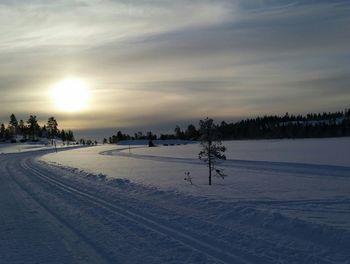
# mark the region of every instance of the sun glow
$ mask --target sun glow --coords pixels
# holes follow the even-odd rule
[[[54,104],[57,109],[62,111],[69,112],[76,112],[81,111],[87,108],[88,103],[90,95],[88,87],[86,83],[79,79],[75,79],[71,78],[60,81],[53,85],[50,91],[50,94]]]

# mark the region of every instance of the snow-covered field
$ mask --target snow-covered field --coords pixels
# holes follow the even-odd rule
[[[214,186],[207,186],[207,169],[204,163],[196,159],[200,146],[195,144],[168,146],[161,146],[154,148],[142,146],[107,146],[73,150],[69,152],[53,153],[42,157],[45,161],[83,170],[95,174],[103,173],[109,178],[117,178],[126,179],[136,183],[165,190],[178,192],[220,200],[226,200],[254,205],[259,208],[265,208],[280,212],[291,217],[299,217],[306,220],[350,229],[350,138],[340,138],[336,139],[278,140],[244,141],[233,141],[225,142],[227,149],[227,160],[220,165],[228,176],[223,180],[219,178],[214,178]],[[190,172],[195,185],[191,185],[184,179],[186,170]]]
[[[50,151],[6,154],[0,156],[1,174],[0,194],[2,202],[0,222],[0,263],[213,263],[350,263],[350,138],[329,139],[238,141],[224,142],[227,147],[227,159],[221,165],[227,175],[226,179],[214,178],[212,187],[207,185],[207,168],[197,157],[199,144],[174,145],[151,148],[140,145],[109,145],[75,149],[54,153]],[[186,170],[190,172],[194,182],[193,186],[184,180]]]
[[[230,141],[222,142],[227,148],[226,154],[227,159],[241,160],[260,161],[285,162],[331,165],[346,166],[350,166],[350,138],[328,138],[324,139],[299,139],[295,140],[291,139],[275,140],[250,140]],[[154,155],[160,156],[175,157],[196,158],[200,149],[199,144],[186,144],[185,147],[181,141],[171,147],[149,148],[140,148],[132,152],[137,154]],[[160,140],[158,146],[163,146]],[[129,142],[125,142],[125,146]],[[180,143],[182,145],[176,145]]]
[[[44,150],[55,149],[55,147],[50,144],[48,140],[45,140],[37,142],[21,143],[0,143],[0,154],[4,154],[15,153],[33,151],[40,150]],[[75,146],[77,145],[68,145],[70,146],[64,145],[61,141],[57,141],[56,144],[56,148],[76,147]]]

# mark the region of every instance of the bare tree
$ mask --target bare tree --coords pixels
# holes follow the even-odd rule
[[[191,176],[189,171],[185,172],[184,171],[185,176],[184,180],[187,181],[192,185],[193,185],[192,176]]]
[[[200,129],[201,138],[200,136],[202,150],[199,153],[199,159],[205,162],[209,169],[209,185],[213,184],[212,183],[212,171],[217,171],[216,167],[217,163],[221,160],[226,160],[226,156],[223,154],[226,150],[226,147],[222,145],[219,137],[219,133],[216,126],[214,124],[213,119],[207,118],[200,121],[199,125]]]

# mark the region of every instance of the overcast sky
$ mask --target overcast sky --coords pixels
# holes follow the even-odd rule
[[[220,121],[224,119],[228,121],[265,114],[299,113],[340,110],[350,107],[350,1],[239,0],[235,1],[135,0],[106,1],[102,0],[51,1],[43,0],[0,0],[0,121],[7,123],[12,112],[22,119],[33,113],[43,120],[52,115],[57,118],[61,127],[76,129],[105,128],[109,132],[113,128],[166,130],[170,127],[192,121],[196,124],[199,119],[209,116]],[[92,97],[88,108],[84,111],[68,114],[53,108],[48,94],[49,88],[54,83],[69,77],[84,79],[89,85]]]

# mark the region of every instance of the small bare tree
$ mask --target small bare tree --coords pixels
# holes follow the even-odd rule
[[[200,136],[202,150],[199,153],[199,159],[205,162],[209,169],[209,185],[213,184],[212,183],[212,170],[217,172],[221,170],[216,169],[217,163],[221,160],[226,160],[226,156],[223,154],[226,150],[226,147],[222,145],[217,128],[214,124],[213,119],[206,118],[205,120],[200,120],[199,127],[200,125],[200,130],[201,138]]]
[[[185,172],[184,171],[185,176],[184,180],[187,181],[192,185],[193,185],[192,176],[191,176],[189,171]]]

